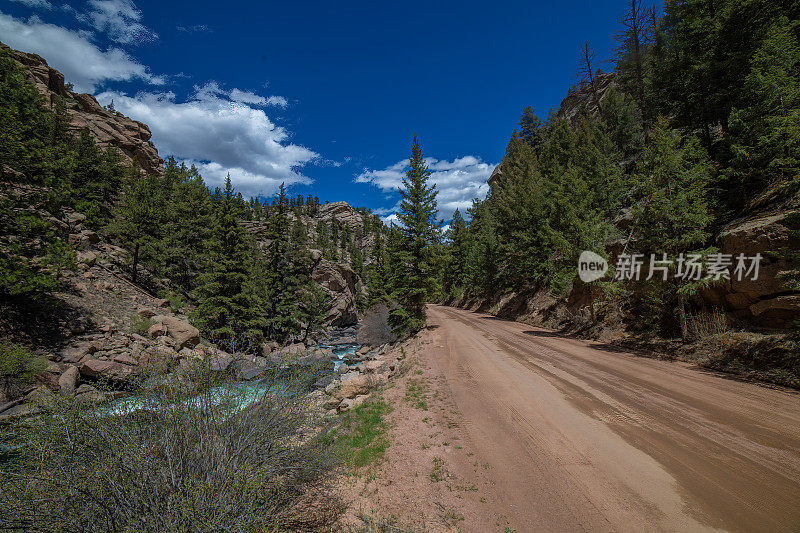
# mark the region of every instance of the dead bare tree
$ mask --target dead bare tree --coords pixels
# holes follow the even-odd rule
[[[616,34],[615,38],[619,45],[616,50],[617,58],[617,71],[626,75],[626,71],[630,71],[633,84],[633,91],[640,107],[644,112],[645,100],[644,84],[645,70],[644,66],[646,49],[652,44],[654,33],[655,11],[643,5],[642,0],[628,0],[627,10],[620,20],[622,29]]]
[[[585,41],[580,48],[578,72],[581,82],[589,85],[595,105],[600,109],[598,91],[595,74],[596,70],[596,54],[589,41]]]

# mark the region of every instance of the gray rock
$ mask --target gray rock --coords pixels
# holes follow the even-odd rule
[[[80,373],[77,366],[71,366],[62,373],[58,380],[61,394],[68,396],[74,395],[80,378]]]
[[[246,359],[239,359],[233,362],[233,366],[236,378],[242,380],[252,380],[260,376],[263,372],[263,368],[251,361]]]

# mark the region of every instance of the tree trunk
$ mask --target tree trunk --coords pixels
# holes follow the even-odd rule
[[[137,276],[139,257],[140,244],[136,243],[134,247],[132,267],[132,281],[135,285],[137,282]]]

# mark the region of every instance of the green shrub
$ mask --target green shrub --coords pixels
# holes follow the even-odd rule
[[[333,475],[335,457],[319,438],[322,418],[308,407],[306,380],[269,376],[255,390],[202,369],[184,369],[180,377],[153,376],[133,397],[97,407],[72,398],[55,396],[42,415],[12,427],[21,445],[19,462],[0,466],[0,529],[27,531],[283,531],[308,526],[315,530],[329,526],[338,510],[316,505],[316,513],[307,513],[308,505],[319,504]]]
[[[5,341],[0,341],[0,391],[10,396],[14,396],[23,388],[31,384],[36,376],[46,370],[47,363],[44,359],[30,352],[22,346]]]
[[[148,317],[136,315],[136,316],[132,318],[130,326],[130,331],[143,336],[147,335],[149,328],[153,325],[153,321]]]

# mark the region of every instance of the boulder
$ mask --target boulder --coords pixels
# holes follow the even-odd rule
[[[341,401],[337,409],[341,412],[351,410],[356,408],[363,404],[369,397],[368,395],[360,395],[353,398],[347,398]]]
[[[108,398],[106,393],[97,389],[89,384],[81,384],[75,392],[75,397],[81,401],[95,404],[99,404],[106,401]]]
[[[138,361],[130,355],[126,354],[119,354],[121,355],[116,355],[112,357],[112,361],[123,364],[133,366],[138,365]]]
[[[760,301],[748,307],[754,316],[759,316],[766,313],[785,312],[789,317],[800,315],[800,294],[795,294],[791,295],[784,295],[769,299]]]
[[[178,350],[185,347],[191,348],[195,346],[199,343],[200,335],[199,330],[193,326],[187,321],[174,316],[164,315],[157,315],[152,318],[154,325],[147,331],[153,338],[164,335],[170,337],[170,344]]]
[[[376,388],[384,384],[388,381],[385,376],[375,375],[361,375],[347,381],[342,382],[332,395],[332,396],[340,399],[353,398],[360,395],[364,395]]]
[[[97,253],[90,251],[85,251],[83,252],[79,252],[76,254],[76,258],[79,263],[83,263],[89,266],[94,266],[97,260]]]
[[[348,367],[348,371],[340,373],[341,375],[339,379],[342,382],[348,381],[360,376],[361,375],[359,371]]]
[[[306,346],[301,343],[294,343],[283,347],[279,348],[275,351],[275,355],[280,356],[284,356],[297,355],[306,352]]]
[[[276,350],[280,347],[278,343],[274,341],[267,341],[262,346],[262,356],[266,357]]]
[[[221,353],[212,356],[208,361],[209,367],[212,371],[224,372],[227,371],[234,359],[232,355],[225,353]]]
[[[148,335],[152,338],[156,338],[160,336],[166,335],[167,333],[166,327],[162,323],[157,323],[150,326],[147,331]]]
[[[233,366],[236,379],[250,381],[262,375],[264,369],[255,363],[247,359],[238,359],[233,362]]]
[[[84,214],[76,212],[69,210],[71,211],[66,211],[62,219],[69,224],[79,224],[85,221],[86,217]]]
[[[78,363],[88,355],[94,354],[100,350],[102,346],[102,342],[98,340],[99,341],[86,341],[74,347],[71,347],[61,352],[61,362],[68,363]]]
[[[362,368],[365,373],[379,373],[377,374],[387,373],[389,370],[389,364],[384,360],[378,359],[364,362]]]
[[[138,317],[139,316],[145,318],[151,318],[157,314],[152,310],[147,308],[141,308],[137,310]]]
[[[97,359],[92,359],[83,363],[80,368],[80,374],[87,377],[99,379],[105,379],[115,381],[124,381],[129,378],[133,371],[132,367],[128,365],[124,365],[113,361],[105,361]]]
[[[761,253],[761,259],[758,278],[753,280],[751,275],[745,275],[740,281],[731,271],[731,279],[705,290],[702,295],[706,303],[723,309],[739,320],[752,325],[774,328],[787,328],[800,318],[799,295],[789,294],[785,282],[779,275],[783,272],[797,269],[798,265],[776,256],[772,252],[783,249],[800,249],[800,238],[796,233],[799,228],[790,216],[793,212],[786,211],[776,214],[759,216],[730,224],[719,233],[717,243],[721,253],[730,254],[735,258],[740,253],[749,258]]]
[[[333,409],[337,409],[340,404],[343,401],[339,399],[334,397],[328,397],[330,398],[326,399],[324,403],[322,404],[324,409],[329,410]]]
[[[69,396],[74,395],[80,378],[80,373],[77,366],[69,366],[61,375],[58,380],[58,384],[60,389],[61,394]]]

